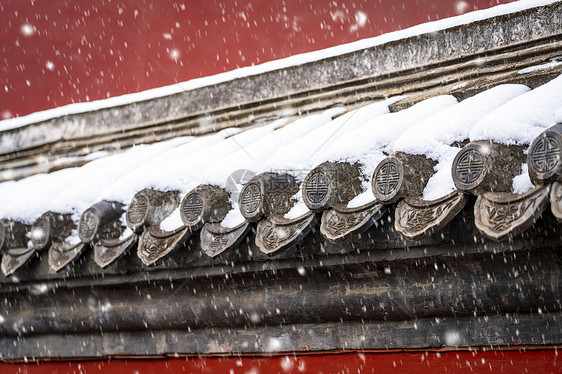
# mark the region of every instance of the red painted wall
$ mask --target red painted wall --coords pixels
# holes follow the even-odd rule
[[[536,373],[545,374],[562,372],[562,361],[556,350],[539,350],[535,351],[500,351],[400,353],[358,353],[293,356],[266,358],[188,358],[141,360],[86,361],[78,362],[56,362],[37,364],[0,364],[0,372],[4,374],[20,373],[31,374],[58,374],[69,373],[92,374],[96,373],[111,374],[128,374],[207,373],[255,374],[294,373],[425,373],[429,374],[440,373]]]
[[[510,2],[514,0],[222,0],[107,0],[85,1],[59,0],[1,0],[0,8],[0,120],[71,103],[89,101],[144,90],[280,58],[295,54],[324,48],[361,39],[474,10]]]

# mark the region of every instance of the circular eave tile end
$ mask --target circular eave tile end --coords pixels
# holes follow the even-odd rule
[[[303,182],[302,195],[306,206],[313,211],[320,211],[329,208],[332,195],[336,193],[337,186],[334,186],[333,179],[329,173],[320,169],[316,169],[308,173]]]
[[[186,226],[192,227],[196,227],[201,226],[205,223],[205,216],[204,212],[206,207],[205,200],[199,193],[195,192],[191,192],[186,195],[181,204],[180,212],[182,220]]]
[[[40,217],[33,225],[31,231],[31,239],[33,246],[37,249],[44,249],[48,244],[50,240],[51,234],[51,226],[49,220],[45,217]]]
[[[561,160],[562,146],[559,132],[545,131],[530,144],[527,160],[528,160],[529,173],[532,179],[536,181],[549,182],[557,178],[561,171]]]
[[[490,152],[490,148],[486,149],[487,145],[475,144],[468,144],[454,157],[452,168],[452,174],[455,185],[459,190],[470,190],[481,184],[487,173],[487,156]]]
[[[250,222],[256,222],[262,217],[264,213],[264,209],[263,205],[264,201],[263,190],[258,182],[254,182],[250,181],[242,188],[239,198],[239,202],[240,210],[243,216]]]
[[[127,210],[126,215],[127,224],[132,228],[135,229],[141,226],[145,221],[147,219],[149,207],[149,200],[145,193],[141,192],[134,196],[132,201]]]
[[[404,174],[402,162],[393,156],[389,156],[378,164],[374,172],[372,180],[372,189],[373,193],[378,200],[383,203],[390,204],[396,202],[401,197],[399,193],[402,188],[404,180]]]
[[[92,241],[97,233],[99,225],[99,219],[96,213],[90,208],[83,213],[80,219],[78,230],[79,237],[83,243],[88,243]]]

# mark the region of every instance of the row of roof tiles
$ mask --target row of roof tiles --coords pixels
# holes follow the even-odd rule
[[[388,106],[399,97],[342,114],[340,108],[285,124],[283,120],[229,137],[230,132],[194,139],[177,139],[166,153],[166,144],[157,144],[139,152],[118,155],[122,162],[95,161],[99,166],[93,178],[86,166],[69,171],[75,178],[72,188],[63,191],[66,199],[95,181],[103,183],[112,180],[134,186],[139,174],[149,173],[147,165],[155,166],[151,171],[159,178],[173,175],[182,162],[190,181],[206,179],[212,183],[200,183],[182,197],[181,188],[145,188],[134,195],[126,211],[123,202],[103,200],[84,210],[77,224],[70,213],[52,210],[41,215],[33,224],[13,218],[1,220],[0,243],[3,250],[2,270],[5,275],[12,274],[32,259],[37,251],[48,250],[49,265],[56,272],[80,256],[87,246],[93,246],[96,262],[104,268],[136,245],[139,258],[147,265],[153,264],[180,246],[199,229],[202,249],[210,256],[217,256],[240,242],[253,222],[257,222],[256,244],[265,253],[275,253],[298,243],[315,226],[317,213],[322,213],[320,231],[325,238],[333,242],[348,240],[353,234],[366,230],[388,210],[384,206],[395,206],[395,228],[408,240],[419,240],[439,230],[461,211],[467,200],[466,194],[476,194],[475,223],[479,230],[492,239],[503,240],[529,227],[541,214],[550,199],[554,215],[561,219],[561,124],[541,133],[529,146],[530,138],[554,123],[562,106],[562,76],[534,90],[518,85],[498,86],[459,103],[450,96],[431,98],[397,113],[388,113]],[[265,168],[263,164],[276,166],[277,172],[261,172],[245,183],[238,197],[235,190],[218,181],[227,172],[253,165],[257,172]],[[454,186],[427,193],[432,180],[441,180],[447,173]],[[517,191],[517,179],[533,181],[525,191]],[[293,170],[310,168],[313,161],[317,166],[303,176]],[[64,186],[64,182],[58,181],[44,187],[55,190]],[[125,172],[132,165],[127,159],[136,161],[137,173]],[[507,126],[497,125],[498,118],[505,123],[507,115],[512,122]],[[517,107],[517,117],[505,114]],[[24,179],[9,186],[14,191]],[[461,148],[467,139],[478,139]],[[165,162],[174,159],[173,167]]]

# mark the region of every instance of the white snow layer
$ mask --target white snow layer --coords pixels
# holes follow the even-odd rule
[[[394,145],[394,152],[399,151],[411,154],[423,155],[438,162],[435,168],[436,174],[428,181],[423,195],[425,200],[432,200],[446,195],[455,189],[451,174],[452,161],[461,148],[450,146],[455,142],[461,142],[468,139],[471,130],[478,121],[505,103],[529,91],[528,87],[521,85],[500,85],[485,91],[438,112],[430,117],[416,124],[403,133]]]
[[[495,110],[478,122],[470,132],[470,140],[481,140],[485,139],[504,144],[530,144],[536,136],[546,129],[556,124],[556,113],[562,106],[562,75],[547,83],[513,99]]]
[[[199,184],[209,183],[225,187],[229,174],[240,169],[247,169],[256,174],[267,171],[288,172],[301,181],[308,171],[324,161],[344,161],[361,164],[364,175],[369,179],[378,163],[388,154],[398,151],[425,155],[437,161],[436,173],[430,180],[424,192],[424,199],[436,199],[454,190],[450,174],[452,160],[458,151],[451,143],[472,137],[476,130],[489,134],[497,141],[503,136],[527,144],[542,130],[554,123],[554,117],[562,115],[562,78],[560,77],[531,91],[527,87],[519,85],[503,85],[495,87],[458,103],[453,96],[439,96],[425,100],[405,110],[389,114],[388,106],[400,98],[393,98],[344,113],[342,108],[334,108],[319,114],[309,115],[290,122],[282,119],[263,126],[248,129],[230,128],[211,135],[196,137],[183,137],[155,144],[138,146],[127,151],[94,160],[81,167],[65,169],[48,174],[35,175],[21,180],[0,183],[0,217],[31,223],[43,213],[49,210],[64,213],[73,213],[75,219],[92,204],[102,200],[115,200],[128,204],[136,192],[144,188],[179,191],[181,197]],[[369,181],[363,185],[365,192],[354,199],[348,206],[358,207],[374,200]],[[233,200],[233,209],[224,221],[226,227],[235,227],[244,221]],[[523,192],[530,188],[528,176],[524,173],[514,179],[513,185],[515,192]],[[169,231],[182,225],[178,210],[160,225]],[[309,211],[301,200],[285,217],[293,219]]]
[[[312,52],[305,53],[278,60],[271,61],[258,65],[246,67],[215,75],[194,79],[188,81],[135,93],[89,102],[72,104],[34,113],[24,116],[0,121],[0,131],[11,129],[51,119],[73,114],[88,112],[171,95],[203,87],[210,86],[237,79],[260,74],[316,61],[322,60],[403,39],[419,35],[426,34],[474,22],[553,3],[560,0],[521,0],[519,1],[440,20],[417,25],[409,28],[354,42]]]

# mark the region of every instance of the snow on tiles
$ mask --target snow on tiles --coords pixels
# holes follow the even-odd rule
[[[562,106],[562,75],[549,82],[511,100],[480,120],[470,132],[470,140],[491,140],[495,142],[509,145],[513,144],[528,145],[544,130],[556,124],[556,113]]]
[[[461,142],[468,139],[471,130],[478,121],[497,108],[515,98],[529,91],[528,86],[507,84],[494,87],[464,100],[457,104],[442,110],[408,129],[396,142],[393,150],[413,154],[423,155],[438,162],[435,168],[436,174],[429,180],[424,192],[424,199],[433,200],[446,195],[455,189],[450,170],[455,156],[461,148],[450,146],[455,142]]]

